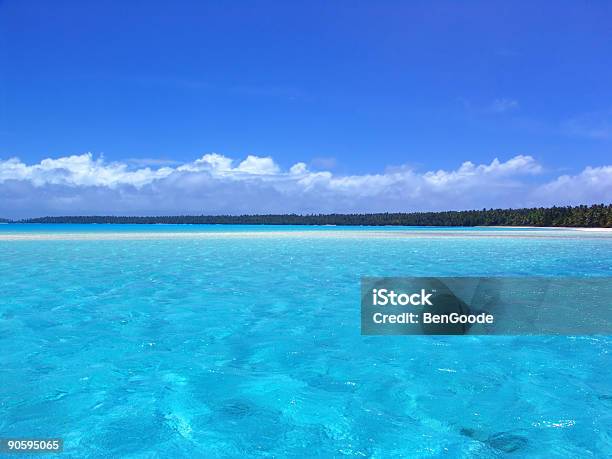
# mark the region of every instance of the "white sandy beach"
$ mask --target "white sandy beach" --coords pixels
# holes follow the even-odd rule
[[[265,239],[288,238],[323,239],[395,239],[402,238],[411,239],[434,238],[519,238],[523,239],[534,238],[538,239],[549,238],[573,238],[612,237],[612,230],[603,228],[566,228],[540,229],[532,231],[506,231],[500,230],[488,231],[480,229],[476,231],[465,230],[461,231],[443,230],[417,230],[379,231],[375,230],[291,231],[248,231],[226,232],[158,232],[154,231],[122,232],[116,232],[28,233],[10,233],[0,234],[0,241],[52,241],[141,240],[238,239]]]
[[[612,232],[612,228],[592,227],[546,227],[524,226],[477,226],[474,228],[484,229],[491,228],[502,229],[506,229],[510,230],[514,228],[515,229],[522,229],[545,230],[569,230],[574,231],[597,232]]]
[[[612,232],[612,228],[572,228],[578,231],[591,232],[599,232],[608,233]]]

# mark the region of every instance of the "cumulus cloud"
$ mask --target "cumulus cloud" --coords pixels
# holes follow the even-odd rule
[[[303,161],[283,170],[272,158],[250,155],[240,161],[215,153],[206,154],[194,161],[173,166],[153,167],[131,167],[125,162],[110,162],[87,153],[51,159],[28,165],[16,158],[0,160],[0,215],[14,218],[40,215],[97,214],[135,215],[276,213],[365,212],[465,209],[488,207],[517,207],[526,205],[609,202],[611,198],[612,166],[590,167],[576,176],[562,176],[547,182],[541,181],[542,167],[532,156],[518,155],[504,162],[496,159],[487,164],[476,164],[466,161],[455,169],[420,172],[406,166],[375,173],[356,175],[338,175],[326,170],[312,171]]]
[[[587,167],[580,173],[576,175],[563,175],[551,182],[540,186],[537,190],[537,195],[541,197],[542,201],[549,204],[554,204],[558,201],[569,204],[581,204],[588,203],[593,201],[593,196],[597,197],[596,201],[603,203],[612,203],[612,166],[604,166],[602,167]]]
[[[205,155],[191,163],[185,164],[177,168],[177,171],[184,172],[201,172],[205,171],[215,175],[222,175],[228,177],[240,177],[245,174],[256,175],[271,175],[280,173],[280,169],[276,164],[271,157],[261,157],[250,155],[235,167],[233,166],[234,162],[232,159],[215,153]]]
[[[166,177],[174,171],[169,166],[153,170],[148,167],[130,171],[127,164],[114,162],[110,163],[105,163],[102,157],[94,160],[91,153],[81,155],[76,155],[54,159],[44,159],[38,164],[28,166],[16,158],[12,158],[6,161],[0,161],[0,183],[10,180],[17,180],[28,181],[38,188],[47,185],[87,186],[102,186],[112,188],[122,185],[129,185],[141,187],[156,179]]]

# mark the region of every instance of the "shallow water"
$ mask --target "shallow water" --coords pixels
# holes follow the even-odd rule
[[[338,231],[334,237],[310,237],[303,227],[282,229],[284,235],[259,237],[252,232],[278,231],[278,227],[252,227],[241,237],[95,238],[96,233],[159,231],[160,226],[133,225],[138,229],[81,226],[81,230],[55,225],[55,232],[93,231],[95,237],[79,240],[0,240],[0,437],[64,437],[66,457],[362,456],[500,457],[507,454],[541,457],[601,457],[611,455],[612,398],[610,337],[364,337],[360,336],[359,288],[360,276],[469,276],[473,275],[550,276],[612,276],[612,236],[558,231],[548,237],[513,237],[475,237],[474,231],[462,229],[466,237],[441,237],[431,228],[419,237],[371,237],[368,229]],[[1,225],[15,234],[31,230],[28,225]],[[194,226],[197,233],[210,232],[210,227]],[[216,226],[213,231],[244,231]]]

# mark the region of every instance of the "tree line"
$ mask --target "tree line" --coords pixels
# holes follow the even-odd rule
[[[612,204],[589,205],[542,208],[502,209],[490,209],[459,211],[397,213],[347,214],[317,214],[301,215],[297,214],[259,215],[206,215],[192,216],[188,215],[139,217],[135,216],[68,216],[33,218],[15,221],[21,223],[134,224],[228,224],[251,225],[335,225],[358,226],[524,226],[547,227],[612,227]]]

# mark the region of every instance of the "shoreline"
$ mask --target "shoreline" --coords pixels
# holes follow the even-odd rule
[[[459,231],[445,230],[441,231],[429,230],[400,230],[396,231],[362,230],[355,231],[351,230],[291,231],[276,230],[268,231],[248,231],[172,232],[137,231],[131,232],[105,231],[53,233],[49,232],[17,233],[0,233],[0,241],[88,241],[137,240],[172,240],[253,239],[297,238],[314,239],[341,239],[345,240],[370,239],[437,239],[441,238],[474,239],[480,238],[493,239],[517,238],[522,239],[576,239],[607,238],[612,235],[612,230],[605,228],[601,231],[583,228],[577,231],[567,231],[561,228],[541,229],[537,231],[500,231],[500,226],[497,231],[471,231],[467,230]]]
[[[473,228],[486,228],[509,229],[530,229],[553,230],[571,230],[589,232],[612,232],[612,228],[600,227],[559,227],[561,226],[553,227],[527,226],[476,226]]]
[[[474,229],[484,230],[489,229],[504,229],[511,230],[516,229],[539,230],[569,230],[589,232],[612,232],[612,227],[579,227],[557,226],[518,226],[492,225],[458,226],[420,225],[353,225],[319,224],[263,224],[237,223],[109,223],[46,223],[0,222],[0,225],[21,225],[26,226],[51,225],[56,226],[68,225],[91,226],[104,226],[108,225],[119,226],[127,225],[144,227],[153,225],[156,226],[224,226],[267,227],[276,227],[281,228],[289,226],[294,227],[302,227],[306,228],[311,227],[334,227],[351,228],[372,228],[373,232],[377,228],[419,228],[419,232],[426,229],[442,229],[461,228],[465,230]]]

